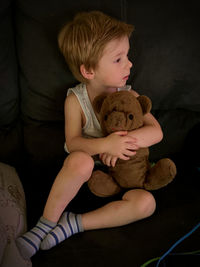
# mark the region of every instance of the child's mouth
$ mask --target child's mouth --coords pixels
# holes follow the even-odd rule
[[[129,76],[130,75],[128,75],[124,77],[123,80],[128,80]]]

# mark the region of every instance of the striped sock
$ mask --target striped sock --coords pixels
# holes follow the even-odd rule
[[[44,238],[56,225],[57,224],[48,220],[43,217],[41,217],[38,222],[36,226],[28,232],[18,238],[17,237],[16,243],[19,250],[24,259],[28,259],[34,255],[39,249],[40,244]]]
[[[82,220],[81,215],[74,214],[70,212],[64,212],[61,217],[57,225],[53,230],[49,232],[49,234],[45,237],[40,246],[41,249],[45,250],[49,249],[63,241],[68,238],[74,234],[81,232],[83,232]]]

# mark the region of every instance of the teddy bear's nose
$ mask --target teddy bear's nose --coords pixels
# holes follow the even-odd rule
[[[115,126],[118,127],[121,125],[121,120],[118,119],[115,123]]]
[[[114,125],[116,128],[121,127],[122,127],[123,123],[123,122],[125,119],[124,114],[120,112],[115,112],[113,115],[113,119]]]

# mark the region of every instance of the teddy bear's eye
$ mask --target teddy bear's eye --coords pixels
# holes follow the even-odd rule
[[[133,115],[131,114],[129,114],[128,118],[131,120],[133,120]]]
[[[108,115],[105,115],[104,118],[105,122],[108,118]]]

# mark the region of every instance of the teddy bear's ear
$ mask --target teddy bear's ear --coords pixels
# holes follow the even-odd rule
[[[106,93],[104,93],[96,97],[95,98],[93,102],[93,107],[95,112],[96,111],[98,113],[100,113],[101,109],[103,103],[105,98],[106,98],[108,94]]]
[[[141,96],[137,97],[137,99],[139,102],[142,108],[144,116],[145,114],[150,112],[152,107],[152,103],[150,99],[149,97],[148,99],[148,97],[144,95],[139,95]]]

